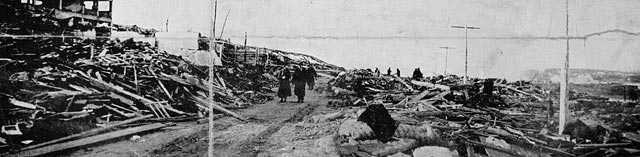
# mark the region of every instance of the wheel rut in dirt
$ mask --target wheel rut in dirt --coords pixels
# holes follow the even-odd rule
[[[301,108],[294,114],[286,120],[271,125],[266,129],[258,134],[257,136],[239,144],[238,148],[240,152],[237,153],[238,156],[257,156],[261,152],[265,150],[260,147],[264,147],[270,137],[276,132],[280,130],[285,123],[293,123],[302,121],[305,117],[314,111],[319,105],[318,103],[311,103],[306,105],[306,106]]]

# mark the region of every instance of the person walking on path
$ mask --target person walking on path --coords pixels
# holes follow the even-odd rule
[[[311,67],[306,68],[307,86],[308,85],[310,90],[313,90],[314,88],[315,82],[315,78],[317,75],[317,74],[314,68],[312,67],[314,66],[309,66]]]
[[[306,81],[305,72],[302,67],[298,66],[297,65],[293,74],[292,81],[294,85],[294,93],[297,97],[298,100],[297,101],[298,103],[302,103],[304,100],[305,93],[305,89]]]
[[[400,71],[397,67],[396,72],[396,74],[399,78],[401,75],[400,76]]]
[[[290,69],[286,67],[285,67],[278,73],[279,82],[278,97],[280,97],[280,102],[285,102],[287,101],[287,97],[291,96],[291,76]]]

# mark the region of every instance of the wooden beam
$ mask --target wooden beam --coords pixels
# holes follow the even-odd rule
[[[530,96],[538,100],[539,101],[545,101],[540,97],[536,96],[536,95],[525,92],[509,86],[508,85],[500,84],[496,84],[496,86],[502,87],[516,92],[519,93],[520,93],[524,95]]]
[[[106,126],[108,127],[98,128],[94,129],[68,136],[56,139],[42,143],[26,147],[21,149],[22,151],[37,148],[48,145],[53,144],[60,142],[77,138],[84,137],[96,134],[102,132],[106,131],[115,127],[131,123],[145,119],[152,117],[154,115],[145,115],[147,116],[143,116],[122,121],[112,125]]]
[[[96,143],[113,139],[134,134],[147,131],[158,129],[168,126],[167,124],[157,123],[153,123],[155,124],[150,124],[116,131],[94,136],[67,142],[48,146],[31,150],[24,151],[9,155],[9,157],[28,156],[40,156],[55,152],[84,146]]]
[[[225,108],[218,105],[214,103],[207,103],[207,101],[202,99],[195,96],[192,96],[192,99],[196,101],[195,102],[200,104],[203,105],[207,106],[211,106],[211,108],[206,110],[212,111],[213,110],[217,110],[232,116],[244,121],[245,120],[247,120],[248,119],[232,111],[228,110]],[[197,105],[199,106],[197,107],[203,107],[201,106]]]
[[[93,83],[100,85],[99,87],[109,90],[115,91],[115,92],[123,94],[142,102],[144,104],[149,104],[158,103],[155,101],[151,100],[139,95],[129,92],[118,86],[113,85],[109,83],[91,77],[84,73],[80,71],[75,71],[79,74],[85,78]],[[166,108],[164,109],[174,112],[178,114],[185,114],[187,113],[171,108],[170,106],[166,106]]]

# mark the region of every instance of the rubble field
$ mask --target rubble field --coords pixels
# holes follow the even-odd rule
[[[457,75],[425,76],[418,72],[410,78],[362,69],[345,69],[305,54],[242,45],[215,38],[223,65],[202,65],[178,52],[161,50],[154,44],[132,39],[76,37],[77,31],[97,30],[130,31],[149,36],[158,31],[134,26],[112,25],[94,26],[90,23],[56,18],[51,14],[53,10],[34,6],[17,5],[14,1],[1,1],[0,6],[0,120],[0,156],[205,156],[208,148],[208,136],[211,131],[214,135],[214,149],[217,156],[415,156],[501,156],[640,156],[640,106],[637,101],[640,91],[635,85],[613,82],[570,85],[569,100],[570,120],[562,133],[558,129],[558,84],[490,78],[472,78],[467,82]],[[279,71],[293,65],[312,67],[318,71],[315,89],[306,89],[307,97],[304,103],[276,102]],[[207,52],[209,40],[201,36],[198,51]],[[213,116],[215,121],[209,121],[208,116]],[[247,54],[251,54],[251,60],[246,59]],[[209,130],[208,124],[215,126]]]

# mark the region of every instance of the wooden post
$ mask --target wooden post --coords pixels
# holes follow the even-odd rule
[[[93,60],[95,51],[94,46],[95,45],[91,45],[90,48],[90,60]]]
[[[59,2],[58,9],[61,10],[62,10],[63,3],[62,0],[59,0]]]
[[[565,30],[566,40],[566,52],[564,56],[563,65],[562,69],[561,74],[562,79],[560,83],[560,98],[559,103],[560,101],[559,126],[559,134],[563,134],[562,133],[566,124],[568,113],[568,80],[569,74],[568,76],[569,66],[570,45],[569,32],[569,12],[568,8],[569,3],[568,0],[565,0],[566,10],[565,8],[566,18],[566,26]]]
[[[92,9],[95,10],[96,16],[97,17],[99,17],[99,2],[100,1],[96,0],[91,1],[93,2]]]
[[[258,59],[257,56],[259,52],[259,48],[258,47],[254,47],[252,48],[256,51],[252,51],[253,53],[252,52],[253,57],[252,57],[254,61],[253,64],[254,65],[256,65],[258,63]]]
[[[109,18],[112,18],[113,16],[112,12],[113,6],[113,0],[109,0],[109,11],[108,9],[109,14]],[[112,24],[112,22],[109,22],[109,26],[113,25]]]
[[[265,63],[265,67],[269,65],[269,60],[270,54],[266,48],[265,49],[266,59]]]
[[[246,65],[247,61],[247,32],[245,32],[244,45],[243,49],[244,57],[244,62]]]
[[[234,60],[235,61],[239,60],[238,59],[238,55],[237,46],[235,45],[233,45],[234,49],[234,54],[233,52],[234,56],[233,54]]]
[[[209,110],[213,110],[215,105],[214,104],[214,77],[214,56],[217,50],[215,40],[215,27],[217,7],[217,0],[213,0],[213,13],[210,9],[209,13],[214,15],[212,20],[210,16],[211,23],[210,21],[210,27],[211,32],[209,36],[210,40],[209,52],[209,56],[211,59],[209,69],[209,97],[208,97],[210,105],[209,106]],[[211,112],[209,112],[208,133],[208,157],[212,157],[215,155],[213,150],[214,146],[214,136],[213,131],[214,127],[213,122],[215,118],[214,114]]]
[[[132,64],[133,68],[134,76],[134,82],[136,90],[136,94],[140,94],[139,89],[138,81],[136,65],[134,64]]]
[[[82,3],[81,14],[81,22],[85,23],[84,22],[85,8],[86,7],[84,3]]]

